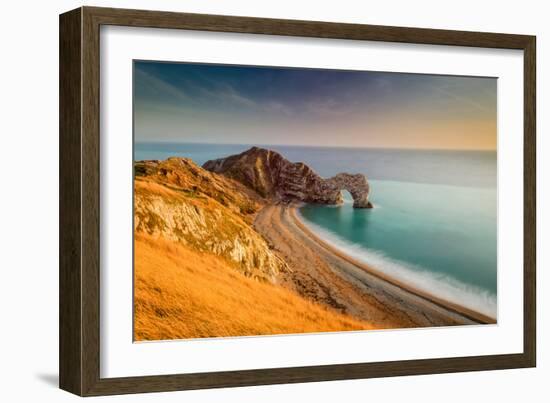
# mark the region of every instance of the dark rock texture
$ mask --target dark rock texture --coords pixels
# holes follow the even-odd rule
[[[354,208],[373,208],[368,199],[369,193],[369,185],[365,176],[361,174],[355,174],[341,173],[331,178],[325,179],[321,177],[309,167],[302,162],[292,163],[277,152],[257,147],[253,147],[243,153],[219,159],[207,161],[202,167],[208,170],[236,180],[254,190],[263,197],[279,201],[300,201],[309,203],[330,204],[338,204],[343,202],[341,191],[344,189],[350,192],[354,200]]]

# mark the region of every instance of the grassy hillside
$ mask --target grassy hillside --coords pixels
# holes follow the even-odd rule
[[[315,304],[279,286],[266,282],[260,282],[241,274],[236,263],[226,258],[191,248],[180,243],[138,233],[135,238],[135,340],[153,340],[233,336],[280,334],[370,329],[370,325]]]
[[[278,273],[286,269],[286,264],[272,252],[266,242],[251,226],[255,212],[263,205],[260,197],[237,182],[209,172],[195,165],[190,159],[174,158],[162,162],[144,162],[136,164],[136,171],[134,203],[134,224],[136,233],[179,242],[194,250],[212,253],[237,263],[236,268],[249,277],[274,282]]]

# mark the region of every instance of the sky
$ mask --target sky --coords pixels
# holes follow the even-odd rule
[[[202,143],[329,146],[477,150],[496,150],[496,125],[497,79],[493,78],[314,69],[173,63],[134,61],[134,135],[137,142],[187,142]]]

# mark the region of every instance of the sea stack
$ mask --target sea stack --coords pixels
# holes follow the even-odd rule
[[[353,208],[373,208],[368,198],[369,194],[369,184],[364,174],[358,174],[340,173],[331,178],[324,179],[308,166],[301,162],[292,163],[275,151],[257,147],[253,147],[242,153],[224,158],[208,161],[203,165],[204,169],[217,173],[238,181],[257,192],[262,197],[276,201],[288,202],[297,201],[311,203],[335,205],[343,202],[341,190],[348,190],[354,201]]]

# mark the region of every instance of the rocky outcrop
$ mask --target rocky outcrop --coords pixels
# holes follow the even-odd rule
[[[300,201],[309,203],[328,204],[338,204],[343,202],[341,191],[345,189],[352,195],[355,208],[371,208],[372,204],[368,201],[369,191],[369,185],[365,176],[361,174],[355,174],[341,173],[331,178],[324,179],[302,162],[292,163],[277,152],[257,147],[253,147],[243,153],[225,158],[207,161],[203,166],[203,168],[235,180],[254,190],[263,197],[277,201]]]
[[[361,174],[356,174],[340,173],[333,177],[325,180],[331,186],[335,189],[345,189],[350,193],[354,201],[353,207],[357,208],[371,208],[373,207],[368,198],[369,194],[370,188],[365,175]]]
[[[136,234],[143,233],[149,236],[179,242],[196,250],[221,256],[234,264],[237,269],[247,276],[275,283],[278,272],[287,270],[286,264],[271,250],[266,242],[251,226],[255,214],[263,205],[263,201],[252,191],[236,181],[209,172],[194,164],[191,160],[183,158],[171,158],[165,161],[143,161],[135,163],[134,200],[134,227]]]

